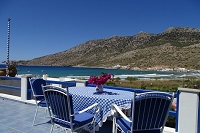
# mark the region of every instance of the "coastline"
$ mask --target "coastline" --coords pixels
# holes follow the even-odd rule
[[[190,69],[179,67],[170,68],[162,66],[163,67],[156,67],[142,68],[136,67],[130,68],[129,65],[125,66],[119,65],[120,64],[110,67],[98,67],[82,66],[67,66],[65,67],[70,67],[85,68],[99,68],[108,69],[112,69],[127,70],[132,70],[147,71],[155,71],[170,72],[187,72],[200,73],[200,70],[192,69]]]
[[[32,74],[36,76],[37,77],[41,77],[45,74],[48,74],[48,76],[53,78],[55,77],[59,78],[60,77],[68,77],[74,79],[74,78],[83,79],[87,79],[91,76],[97,76],[101,75],[102,72],[107,73],[113,74],[116,78],[124,79],[128,77],[131,77],[143,80],[156,79],[175,79],[180,78],[180,79],[189,77],[193,77],[200,78],[200,70],[190,70],[183,68],[177,68],[173,69],[165,68],[151,68],[143,70],[144,69],[137,69],[139,68],[132,70],[123,69],[105,68],[100,68],[82,67],[78,67],[66,66],[68,67],[60,66],[30,66],[21,65],[17,66],[18,71],[18,75],[28,74]],[[5,68],[5,65],[0,65],[0,68],[3,67]]]
[[[160,67],[156,67],[142,68],[136,67],[130,68],[129,65],[125,66],[119,65],[120,64],[110,67],[98,67],[82,66],[70,66],[72,65],[68,66],[60,66],[44,65],[16,65],[18,66],[22,66],[37,67],[67,67],[82,68],[92,68],[96,69],[100,68],[105,69],[109,69],[124,70],[132,70],[147,71],[155,71],[170,72],[187,72],[200,73],[200,70],[192,69],[190,69],[179,67],[170,68],[162,66]],[[0,64],[0,68],[5,68],[6,66],[6,64]],[[5,67],[2,67],[3,66]]]

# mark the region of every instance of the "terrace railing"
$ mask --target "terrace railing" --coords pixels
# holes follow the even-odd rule
[[[21,94],[21,78],[15,77],[0,76],[0,93],[10,94],[11,95],[20,96]]]

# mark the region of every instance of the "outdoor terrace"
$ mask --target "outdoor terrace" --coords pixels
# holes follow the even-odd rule
[[[45,110],[41,108],[40,109],[39,113],[38,111],[38,116],[36,120],[36,125],[34,126],[32,126],[33,117],[35,112],[35,106],[33,103],[36,101],[31,100],[27,102],[21,102],[21,101],[18,97],[6,95],[4,94],[0,94],[0,113],[1,111],[0,118],[1,116],[0,123],[0,132],[3,133],[49,133],[51,125],[50,122],[50,118],[46,117],[44,117],[45,115]],[[105,123],[104,124],[97,133],[110,133],[112,129],[111,130],[112,123],[113,122],[109,121]],[[60,131],[60,129],[55,127],[53,133],[56,133],[63,132],[65,131]],[[86,131],[82,130],[81,133],[89,133]],[[3,97],[7,97],[8,98],[3,98]],[[9,99],[14,99],[12,100]]]
[[[14,96],[13,94],[9,95],[1,92],[0,95],[0,112],[1,110],[0,117],[1,115],[0,124],[0,132],[3,133],[26,133],[43,132],[41,133],[49,132],[50,128],[51,125],[49,121],[51,119],[43,117],[46,115],[44,115],[45,111],[40,111],[38,112],[41,117],[37,117],[36,122],[36,124],[38,120],[40,124],[36,125],[37,126],[32,126],[32,123],[35,111],[35,101],[30,99],[31,89],[30,91],[30,86],[27,81],[28,77],[24,77],[18,78],[0,77],[0,79],[4,79],[3,80],[0,84],[0,90],[2,89],[6,89],[10,90],[19,91],[18,96]],[[186,114],[184,111],[178,114],[179,110],[180,110],[179,105],[184,106],[182,103],[185,103],[182,99],[186,99],[181,95],[180,99],[179,101],[179,96],[180,92],[178,92],[177,96],[177,102],[178,102],[176,111],[170,113],[169,115],[177,117],[176,118],[176,129],[167,127],[165,127],[164,132],[165,133],[174,133],[180,131],[178,132],[183,133],[185,132],[180,132],[185,130],[186,132],[184,133],[189,133],[184,128],[188,129],[190,131],[191,131],[191,127],[195,128],[197,132],[198,128],[196,124],[198,124],[198,119],[196,118],[197,123],[194,123],[191,114],[195,113],[199,114],[199,111],[193,112],[193,113],[186,111]],[[106,121],[97,133],[111,133],[112,129],[112,121],[108,120],[110,121]],[[54,81],[47,80],[48,83],[67,85],[68,83],[73,84],[72,82]],[[112,87],[110,88],[117,89],[125,89],[125,91],[130,91],[129,88]],[[84,82],[76,81],[76,85],[85,85],[85,83]],[[181,88],[180,90],[182,94],[187,95],[183,92],[190,92]],[[189,125],[185,126],[184,122],[185,120],[190,120]],[[54,133],[60,132],[60,130],[58,129],[54,129]],[[189,119],[186,116],[188,112],[190,115]],[[82,133],[86,133],[88,132],[83,130]],[[194,108],[194,111],[197,107],[198,109],[198,106]],[[186,110],[185,108],[181,108],[181,109]],[[200,91],[196,91],[197,94]],[[195,96],[192,100],[196,98]],[[17,83],[17,81],[19,82],[21,83]],[[140,91],[142,90],[138,90],[136,91]],[[195,91],[191,93],[195,93]],[[188,124],[188,122],[185,123]],[[194,103],[196,106],[195,102]],[[189,106],[191,105],[186,105]],[[192,133],[194,132],[189,132]]]

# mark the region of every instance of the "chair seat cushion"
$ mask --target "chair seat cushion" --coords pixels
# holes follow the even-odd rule
[[[46,100],[41,100],[43,101],[38,102],[38,106],[45,107],[47,107],[46,102]]]
[[[80,126],[82,126],[88,123],[91,123],[93,121],[94,115],[86,112],[76,115],[75,116],[73,122],[79,125]]]
[[[73,123],[73,128],[75,128],[80,127],[84,125],[92,122],[93,120],[94,115],[86,112],[79,114],[74,116]],[[55,122],[55,123],[60,125],[64,127],[70,128],[70,124],[67,122],[65,122],[55,118],[53,118],[53,122]]]
[[[131,124],[131,123],[127,121],[123,118],[120,117],[116,119],[116,122],[121,128],[125,133],[129,133],[131,129],[130,130]],[[150,129],[142,130],[136,130],[138,129],[134,130],[134,133],[160,133],[161,132],[160,129],[154,129],[148,130]],[[131,117],[128,118],[131,119]]]
[[[131,123],[125,120],[124,118],[118,117],[116,120],[116,122],[121,128],[125,133],[128,133],[130,131]],[[130,116],[129,118],[131,119]]]

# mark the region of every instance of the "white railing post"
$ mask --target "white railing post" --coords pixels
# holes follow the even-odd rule
[[[43,74],[43,79],[46,80],[47,80],[48,75],[47,74]]]
[[[181,133],[200,133],[200,103],[199,99],[200,90],[187,88],[178,88],[179,92],[179,103],[178,120],[178,132]]]
[[[76,87],[82,87],[86,86],[86,80],[76,80]]]
[[[31,76],[33,75],[27,75],[29,74],[25,75],[22,75],[21,78],[21,99],[22,101],[29,100],[30,99],[30,95],[28,94],[28,90],[30,87],[29,82],[29,78],[33,77]]]
[[[76,87],[82,87],[86,86],[86,84],[87,80],[85,80],[73,79],[62,77],[58,78],[61,80],[59,81],[75,81],[76,83]],[[62,85],[62,87],[65,87],[65,85]]]

